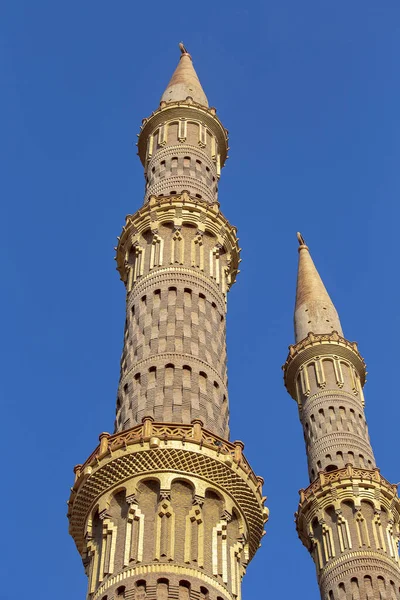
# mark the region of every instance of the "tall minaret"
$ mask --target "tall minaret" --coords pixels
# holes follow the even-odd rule
[[[289,355],[283,368],[286,388],[297,403],[305,437],[310,483],[309,487],[300,491],[300,502],[296,518],[299,537],[310,552],[316,566],[322,600],[395,600],[400,598],[400,571],[398,554],[400,506],[396,485],[392,485],[380,475],[370,443],[364,411],[363,387],[366,375],[365,364],[357,349],[357,344],[344,338],[338,314],[315,267],[303,237],[299,234],[299,259],[295,315],[295,345],[289,347]]]
[[[83,560],[89,581],[88,596],[90,600],[134,599],[139,600],[232,600],[241,598],[241,580],[247,564],[258,549],[268,514],[262,493],[262,477],[256,477],[244,456],[242,442],[229,442],[225,323],[226,295],[238,272],[239,252],[236,230],[219,211],[218,180],[227,155],[227,132],[208,103],[192,64],[192,58],[181,43],[181,58],[157,110],[142,122],[137,149],[145,171],[145,196],[142,208],[128,216],[116,249],[117,267],[126,288],[126,319],[114,434],[101,433],[100,444],[84,464],[75,466],[76,477],[69,502],[70,530]]]

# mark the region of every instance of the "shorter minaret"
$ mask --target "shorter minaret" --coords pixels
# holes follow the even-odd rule
[[[400,504],[396,487],[381,476],[376,464],[369,438],[364,411],[363,387],[366,375],[365,364],[354,342],[349,342],[343,335],[338,314],[320,277],[302,236],[298,233],[299,247],[299,260],[294,324],[296,344],[289,347],[289,355],[283,368],[286,388],[297,403],[306,445],[310,483],[308,488],[300,491],[300,503],[296,519],[299,536],[312,555],[316,566],[322,600],[395,600],[400,598],[400,572],[398,551],[400,512]]]

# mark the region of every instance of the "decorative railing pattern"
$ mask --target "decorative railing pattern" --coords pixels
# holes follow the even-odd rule
[[[316,344],[326,343],[331,344],[331,343],[347,347],[348,348],[356,353],[361,361],[365,364],[364,360],[359,353],[357,342],[352,342],[341,336],[335,331],[332,332],[327,334],[314,334],[310,332],[307,337],[296,344],[289,346],[289,354],[286,362],[283,368],[285,368],[289,360],[294,358],[298,354],[305,349]]]
[[[180,440],[184,445],[185,441],[215,450],[219,454],[231,457],[233,462],[237,463],[255,485],[261,487],[263,483],[263,478],[255,475],[243,453],[244,445],[241,441],[230,442],[204,429],[202,420],[193,420],[191,424],[155,423],[152,417],[144,417],[142,424],[115,434],[103,433],[99,436],[100,443],[94,451],[82,465],[76,465],[74,469],[76,482],[87,467],[93,466],[104,456],[122,448],[126,448],[131,445],[148,441],[154,437],[166,442],[170,440]]]
[[[359,353],[357,343],[348,341],[335,331],[327,334],[314,334],[310,332],[307,337],[296,344],[289,346],[289,352],[286,360],[282,368],[284,375],[285,386],[292,397],[296,399],[296,389],[295,382],[298,370],[305,361],[319,355],[329,355],[338,356],[345,359],[350,362],[356,370],[360,378],[361,386],[364,386],[366,379],[366,365],[364,359]]]
[[[320,472],[317,479],[309,486],[305,489],[300,489],[300,503],[307,501],[315,494],[320,491],[328,485],[337,482],[348,479],[354,479],[366,482],[376,482],[397,494],[397,486],[386,480],[380,473],[378,467],[372,470],[356,468],[349,464],[345,468],[336,470],[329,472]]]
[[[332,342],[340,344],[350,348],[358,353],[358,347],[356,342],[350,342],[345,338],[341,336],[335,331],[327,334],[317,334],[309,333],[308,336],[296,344],[289,346],[289,351],[290,357],[307,347],[316,343],[320,343],[325,342],[332,343]]]

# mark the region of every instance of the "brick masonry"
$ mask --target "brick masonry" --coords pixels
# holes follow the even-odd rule
[[[188,53],[182,50],[182,58],[159,107],[142,125],[137,146],[145,171],[145,204],[133,215],[128,215],[116,249],[117,268],[126,287],[126,316],[114,435],[101,433],[99,446],[83,465],[75,467],[75,482],[69,502],[70,531],[81,554],[88,578],[88,600],[241,600],[241,580],[247,566],[258,547],[268,515],[261,489],[262,479],[255,476],[242,453],[242,442],[229,443],[229,418],[226,358],[226,294],[235,280],[240,260],[236,231],[222,215],[218,201],[218,179],[227,154],[227,134],[213,108],[209,108]]]

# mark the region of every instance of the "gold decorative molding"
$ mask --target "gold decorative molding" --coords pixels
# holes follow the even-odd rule
[[[228,289],[235,281],[240,260],[240,251],[236,234],[236,228],[229,223],[219,210],[217,203],[211,204],[203,200],[191,198],[189,194],[185,192],[181,194],[165,197],[151,197],[149,202],[132,215],[128,215],[116,248],[116,254],[117,268],[123,281],[129,284],[129,267],[127,263],[127,257],[131,248],[138,247],[140,235],[149,229],[155,232],[162,223],[179,222],[179,226],[186,224],[195,227],[198,233],[197,239],[206,231],[212,233],[217,239],[217,243],[224,247],[229,259],[229,266]],[[199,263],[195,265],[202,269],[202,261],[200,256]]]
[[[217,117],[215,108],[208,108],[196,103],[192,101],[185,101],[183,102],[162,102],[159,108],[155,111],[147,118],[143,119],[142,124],[137,143],[138,149],[138,154],[143,165],[146,166],[146,158],[149,158],[147,151],[148,140],[152,141],[152,134],[160,125],[165,127],[166,124],[172,121],[178,122],[183,119],[199,123],[199,126],[204,126],[214,134],[217,144],[219,154],[214,158],[219,160],[222,168],[226,160],[228,151],[228,138],[227,131]],[[212,154],[216,152],[214,144],[211,150]],[[200,140],[200,148],[205,143]]]
[[[310,527],[311,523],[317,516],[318,520],[322,510],[332,506],[339,510],[341,502],[348,500],[354,503],[355,508],[359,508],[361,501],[366,500],[374,506],[376,511],[380,512],[382,506],[391,516],[398,529],[400,522],[400,502],[397,492],[397,486],[389,482],[382,476],[377,468],[371,470],[356,468],[349,464],[344,468],[335,470],[331,472],[319,472],[317,478],[308,488],[300,490],[300,501],[296,518],[296,525],[299,536],[304,545],[311,551]]]
[[[177,574],[183,577],[191,577],[196,578],[203,582],[208,586],[219,591],[222,595],[231,600],[237,600],[236,596],[231,595],[226,587],[200,570],[188,567],[183,567],[179,565],[175,565],[166,563],[158,564],[142,565],[127,569],[115,576],[108,579],[104,584],[99,587],[91,600],[97,600],[102,597],[105,591],[111,587],[131,577],[137,577],[155,573],[158,574]]]
[[[323,491],[329,488],[334,484],[339,484],[356,481],[357,479],[359,483],[377,483],[394,497],[397,497],[397,486],[387,481],[380,473],[378,468],[372,470],[356,468],[349,464],[344,469],[337,469],[331,472],[320,472],[316,480],[305,489],[300,490],[300,502],[302,503],[315,496],[318,492]]]
[[[318,356],[326,356],[339,357],[348,360],[355,368],[360,378],[361,386],[365,385],[366,377],[366,367],[365,362],[358,350],[357,343],[349,341],[342,337],[335,331],[328,334],[315,334],[311,333],[297,344],[289,346],[289,353],[285,363],[282,368],[284,372],[284,380],[286,388],[291,396],[296,400],[296,380],[297,374],[302,365]]]
[[[70,531],[81,553],[84,547],[85,524],[98,498],[107,491],[122,485],[128,480],[137,475],[167,471],[171,473],[188,474],[191,479],[200,478],[218,487],[232,497],[244,516],[249,534],[250,558],[255,554],[263,534],[264,523],[268,520],[268,512],[264,504],[265,499],[262,495],[262,478],[255,476],[243,453],[243,442],[229,442],[204,429],[198,419],[190,425],[178,424],[154,423],[151,417],[146,417],[143,424],[110,436],[102,434],[100,444],[85,462],[74,469],[76,478],[69,501],[68,516],[70,520]]]

